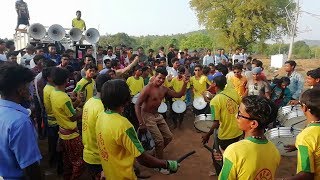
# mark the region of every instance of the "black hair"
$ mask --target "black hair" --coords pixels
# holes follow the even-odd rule
[[[173,64],[178,61],[179,61],[179,59],[175,57],[171,59],[171,63]]]
[[[107,109],[112,110],[116,110],[118,107],[125,106],[130,100],[131,99],[130,90],[128,86],[125,81],[117,79],[115,80],[111,80],[104,83],[101,90],[101,99],[103,104],[106,110]]]
[[[203,69],[203,73],[204,75],[208,75],[211,70],[210,67],[206,66],[204,66]]]
[[[39,64],[37,63],[41,60],[45,60],[45,57],[42,55],[35,55],[33,59],[35,64]]]
[[[179,66],[178,71],[179,73],[183,73],[184,75],[185,71],[185,67],[183,66]]]
[[[137,57],[135,56],[139,56],[137,54],[133,54],[129,59],[129,61],[132,61]]]
[[[88,54],[87,53],[84,57],[84,59],[88,57],[92,59],[94,59],[94,57],[92,55]]]
[[[52,78],[54,84],[59,86],[64,84],[69,77],[69,71],[67,70],[68,69],[55,67],[51,69],[50,77]]]
[[[149,69],[151,68],[147,66],[145,66],[141,68],[141,71],[144,72],[148,70]]]
[[[112,79],[111,78],[109,75],[105,74],[99,74],[96,79],[95,82],[96,80],[96,88],[97,92],[99,92],[100,94],[103,84],[108,81]]]
[[[102,62],[104,62],[104,64],[106,64],[111,61],[110,59],[106,59]]]
[[[162,46],[158,49],[163,51],[164,49],[164,47]]]
[[[137,65],[133,68],[134,70],[134,72],[138,70],[141,70],[142,72],[142,66],[138,65]]]
[[[228,70],[227,66],[224,65],[220,63],[216,66],[216,69],[220,72],[225,76],[228,74]]]
[[[154,70],[156,71],[155,75],[161,74],[165,76],[169,75],[168,74],[168,73],[165,67],[160,66],[156,68],[158,69]]]
[[[263,65],[262,61],[255,59],[253,59],[252,62],[253,65],[254,63],[257,67],[261,67],[261,69]]]
[[[166,58],[164,57],[160,57],[159,62],[160,64],[161,61],[165,61],[166,63]]]
[[[49,43],[47,46],[48,48],[51,47],[56,47],[54,43]]]
[[[233,66],[233,70],[238,69],[236,70],[241,70],[242,72],[243,68],[243,65],[239,63],[237,63]]]
[[[160,60],[158,59],[157,58],[154,62],[154,64],[160,64]]]
[[[75,51],[71,49],[68,49],[64,52],[68,54],[72,52],[73,54]]]
[[[243,98],[242,101],[245,107],[245,111],[249,114],[250,118],[254,119],[258,121],[258,129],[265,129],[268,125],[274,121],[277,116],[278,110],[277,106],[270,100],[265,97],[261,96],[254,95],[250,95]]]
[[[66,58],[70,59],[70,56],[66,53],[64,53],[60,56],[63,57],[68,57]]]
[[[320,88],[315,88],[307,90],[301,95],[300,100],[300,102],[306,106],[309,109],[310,113],[319,119],[320,119],[320,95],[319,97],[320,92]]]
[[[196,64],[194,67],[194,69],[198,67],[198,69],[199,67],[201,71],[203,68],[203,66],[199,64]]]
[[[280,79],[281,83],[285,83],[289,85],[290,83],[290,78],[288,77],[283,77]]]
[[[225,87],[227,83],[226,77],[224,76],[218,76],[214,78],[213,81],[220,90],[224,90]]]
[[[149,53],[152,52],[153,54],[154,50],[153,49],[149,49],[148,51]]]
[[[107,49],[107,50],[111,50],[109,49],[113,50],[113,47],[112,46],[108,46]]]
[[[11,62],[5,62],[1,64],[0,65],[0,94],[4,96],[12,95],[17,89],[20,86],[33,81],[35,74],[29,69],[21,65]]]
[[[118,62],[120,61],[116,60],[112,60],[111,63],[111,67],[117,67],[118,66]]]
[[[6,48],[8,48],[9,50],[10,46],[14,45],[14,42],[12,40],[8,40],[5,44]]]
[[[290,64],[290,66],[293,66],[295,68],[297,64],[296,63],[295,61],[291,60],[287,61],[286,60],[285,64]]]
[[[211,67],[210,66],[214,67],[216,66],[212,63],[211,63],[207,66]]]
[[[170,48],[174,48],[174,44],[170,44],[169,47]]]
[[[43,66],[44,68],[49,67],[57,66],[56,65],[56,63],[52,60],[46,60],[44,61],[43,62]]]
[[[86,71],[89,69],[93,69],[98,70],[97,66],[93,63],[88,63],[90,64],[86,64],[84,68],[85,72]]]
[[[211,49],[207,49],[207,52],[211,52]]]
[[[10,52],[7,53],[7,58],[11,57],[12,56],[17,56],[18,53],[14,51]]]
[[[116,74],[116,71],[112,69],[108,70],[107,74],[109,74],[110,72],[114,72],[112,73]]]
[[[47,67],[43,69],[42,72],[42,77],[44,80],[48,80],[49,77],[51,77],[51,73],[52,69],[56,68],[58,67]]]
[[[142,49],[143,51],[144,48],[140,46],[136,49],[139,50],[137,49]]]
[[[185,54],[182,50],[180,53],[180,55],[184,55]]]
[[[307,72],[307,76],[309,76],[315,79],[316,79],[320,78],[320,68],[316,68],[318,69],[314,69]]]
[[[74,69],[71,65],[67,65],[65,68],[69,71],[70,74],[74,73]]]
[[[76,13],[81,13],[81,11],[79,10],[77,10]]]

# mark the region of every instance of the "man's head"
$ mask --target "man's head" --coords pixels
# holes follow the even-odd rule
[[[165,49],[162,45],[159,49],[159,53],[164,53],[164,49]]]
[[[115,70],[111,69],[109,70],[108,70],[107,74],[112,78],[110,79],[115,79],[116,78],[116,74]]]
[[[93,56],[91,55],[85,55],[84,59],[84,63],[85,65],[88,64],[93,63]]]
[[[261,78],[261,76],[262,68],[258,67],[256,67],[252,69],[252,73],[254,81],[255,80],[260,80]]]
[[[113,47],[112,46],[108,46],[107,49],[107,54],[108,56],[112,56],[113,54]]]
[[[165,67],[160,66],[160,68],[159,66],[156,70],[155,77],[153,81],[154,84],[159,87],[160,86],[165,82],[166,77],[168,74],[168,73]]]
[[[73,59],[75,54],[74,55],[74,50],[70,49],[68,49],[64,52],[69,55],[70,60],[72,60]]]
[[[260,67],[262,68],[263,64],[262,61],[255,59],[253,59],[252,62],[251,66],[253,67],[251,68]]]
[[[285,63],[285,71],[288,72],[293,72],[296,66],[297,65],[295,61],[291,60],[287,61]]]
[[[101,93],[101,90],[104,83],[112,79],[111,78],[109,75],[105,74],[101,74],[99,75],[98,75],[95,81],[96,83],[96,89],[98,93]]]
[[[213,84],[211,84],[215,87],[216,91],[216,92],[220,90],[224,90],[225,87],[227,83],[226,77],[222,75],[218,76],[216,76],[213,80]]]
[[[178,54],[180,54],[180,58],[183,59],[185,59],[185,53],[183,51]]]
[[[181,78],[182,78],[183,75],[185,75],[185,68],[182,66],[181,65],[178,69],[178,77]]]
[[[41,55],[36,55],[36,57],[35,55],[33,59],[34,61],[34,62],[36,65],[37,66],[40,68],[44,67],[43,66],[43,63],[45,59],[45,57]]]
[[[216,70],[216,68],[214,64],[212,63],[210,63],[209,66],[210,70],[210,74],[214,74]]]
[[[64,53],[63,55],[62,53],[61,60],[61,66],[64,67],[65,67],[69,64],[70,60],[70,56],[66,53]]]
[[[4,40],[0,39],[0,52],[6,51],[5,50],[6,48],[6,44]]]
[[[137,51],[138,55],[143,55],[144,54],[144,50],[143,47],[138,47]]]
[[[30,44],[25,47],[27,48],[25,48],[27,53],[30,54],[34,54],[35,50],[35,47],[31,44]]]
[[[175,47],[173,44],[170,44],[169,47],[169,51],[173,51]]]
[[[235,77],[240,78],[242,77],[241,72],[242,74],[243,65],[239,63],[238,63],[233,66],[233,70]]]
[[[319,85],[320,83],[320,68],[316,68],[318,69],[314,69],[307,72],[307,75],[306,82],[308,86],[312,86]]]
[[[88,47],[86,50],[86,55],[92,55],[93,53],[93,48],[92,47]]]
[[[216,70],[220,72],[225,76],[227,75],[228,71],[228,70],[227,66],[219,63],[216,67]]]
[[[161,57],[159,60],[159,66],[167,67],[166,66],[166,58],[165,57]]]
[[[44,51],[42,46],[37,46],[35,49],[35,54],[38,55],[44,55]]]
[[[142,73],[142,77],[144,77],[144,78],[149,76],[150,72],[150,67],[149,66],[145,66],[141,68]]]
[[[136,65],[134,69],[134,74],[136,77],[140,77],[142,74],[142,67],[140,65]]]
[[[203,75],[208,76],[210,72],[210,68],[208,66],[204,66],[202,71],[203,73]]]
[[[312,88],[314,89],[309,89],[307,90],[301,95],[300,100],[301,107],[308,120],[311,118],[318,120],[320,119],[320,95],[319,97],[320,92],[320,88]]]
[[[178,58],[172,58],[171,62],[173,66],[173,67],[176,71],[180,65],[179,60]]]
[[[55,55],[56,53],[56,48],[54,44],[52,43],[50,44],[48,44],[48,50],[49,54]]]
[[[30,94],[29,90],[30,84],[33,80],[34,79],[34,75],[32,71],[25,67],[11,62],[5,62],[1,64],[0,65],[0,93],[3,99],[9,98],[10,99],[14,98],[17,103],[25,102],[30,100]]]
[[[128,102],[130,102],[131,97],[129,88],[125,81],[121,80],[109,80],[103,84],[101,91],[101,100],[106,110],[107,109],[115,111],[119,110],[122,111],[124,110],[124,106],[127,105]]]
[[[211,56],[211,49],[207,49],[207,55]]]
[[[148,52],[148,54],[151,58],[153,56],[154,50],[153,49],[149,49]]]
[[[115,48],[115,52],[116,54],[120,54],[121,52],[121,46],[116,46]]]
[[[235,53],[235,54],[239,54],[241,50],[239,49],[241,48],[236,48]]]
[[[82,15],[80,10],[79,10],[77,11],[76,12],[76,16],[79,21],[81,19],[81,15]]]
[[[103,47],[102,46],[98,46],[97,50],[97,54],[102,55],[103,53]]]
[[[95,64],[91,63],[87,64],[86,64],[84,68],[84,69],[86,72],[86,78],[90,79],[94,77],[96,75],[96,71],[98,70]]]
[[[17,63],[17,56],[15,52],[9,52],[7,55],[9,61]]]
[[[290,81],[291,80],[287,77],[282,77],[280,80],[280,84],[278,85],[282,88],[280,89],[285,89],[288,85],[289,87]]]
[[[239,128],[244,131],[248,131],[263,130],[277,117],[277,112],[278,110],[276,105],[270,100],[265,97],[253,95],[249,96],[247,96],[243,98],[239,108],[239,110],[237,118]]]
[[[10,51],[14,51],[16,48],[14,42],[12,40],[8,40],[5,44],[6,48]]]
[[[50,76],[52,79],[53,83],[57,86],[61,86],[65,87],[68,82],[69,75],[69,71],[67,69],[63,68],[58,68],[54,67],[56,68],[51,69],[51,73]]]
[[[111,68],[111,60],[109,59],[105,59],[104,62],[106,68],[109,69]]]
[[[195,76],[199,76],[198,77],[202,75],[202,69],[203,69],[202,65],[198,64],[196,66],[195,64],[194,72]]]

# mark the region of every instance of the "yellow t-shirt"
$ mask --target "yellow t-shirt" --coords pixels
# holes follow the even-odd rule
[[[273,143],[267,140],[260,140],[249,137],[248,138],[232,144],[227,147],[223,155],[223,166],[221,172],[219,176],[219,180],[235,180],[233,179],[242,180],[268,179],[275,179],[275,174],[276,170],[279,165],[281,157],[279,152]]]
[[[242,134],[242,131],[239,129],[238,124],[236,119],[236,115],[238,112],[238,105],[239,107],[241,101],[240,97],[236,91],[232,88],[225,88],[224,90],[219,93],[210,101],[210,105],[212,117],[213,119],[211,120],[218,120],[220,124],[219,128],[218,137],[220,139],[224,140],[236,138]]]
[[[314,123],[310,124],[298,134],[295,145],[298,150],[297,163],[297,173],[301,172],[301,171],[305,172],[314,173],[314,179],[319,180],[320,178],[320,124],[318,123]]]
[[[241,78],[240,79],[234,76],[231,76],[229,79],[229,80],[233,86],[240,96],[242,98],[244,96],[246,88],[246,84],[247,80],[245,76],[241,76],[243,77]]]
[[[171,82],[170,84],[170,88],[171,86],[175,92],[180,92],[182,88],[184,83],[183,79],[179,80],[178,77],[174,77]],[[173,101],[180,100],[184,101],[185,99],[185,95],[180,98],[173,98]],[[190,84],[188,82],[187,87],[188,88],[190,88]]]
[[[99,114],[98,119],[96,125],[96,130],[97,140],[100,156],[102,167],[107,179],[112,180],[137,179],[133,169],[133,165],[136,157],[140,156],[144,151],[144,150],[139,140],[132,124],[124,117],[117,113],[109,111],[104,112]]]
[[[131,96],[133,96],[139,93],[143,89],[144,85],[144,81],[142,77],[139,77],[138,81],[134,76],[132,76],[128,78],[126,82],[129,87]]]
[[[81,30],[82,31],[83,31],[86,25],[85,24],[84,20],[80,19],[79,21],[77,18],[74,18],[72,21],[72,26]]]
[[[84,92],[84,96],[86,97],[85,102],[87,101],[94,96],[95,92],[95,84],[94,80],[89,80],[91,81],[87,80],[89,79],[83,78],[76,84],[76,87],[73,92],[77,92],[76,93],[80,92]]]
[[[47,114],[48,120],[48,125],[49,127],[56,126],[57,124],[57,122],[53,114],[51,105],[51,101],[50,96],[52,91],[55,89],[54,86],[50,85],[51,84],[46,84],[46,85],[43,90],[43,99],[45,110]]]
[[[100,159],[99,152],[96,139],[96,123],[99,113],[103,112],[104,111],[104,107],[102,103],[101,99],[100,99],[96,97],[91,97],[85,104],[83,108],[82,121],[82,140],[84,147],[83,153],[83,157],[84,161],[90,164],[101,164]]]
[[[76,112],[74,108],[73,107],[70,97],[64,92],[56,89],[51,92],[50,100],[51,99],[52,108],[53,114],[57,121],[58,125],[64,129],[71,130],[73,130],[77,128],[77,123],[76,121],[72,122],[70,119],[72,116],[76,114]],[[73,139],[79,136],[79,132],[75,132],[69,135],[63,135],[59,133],[59,137],[64,140],[68,140]]]
[[[193,76],[191,77],[190,82],[193,87],[194,97],[194,98],[202,96],[202,94],[207,88],[207,84],[210,85],[211,85],[211,83],[208,79],[207,76],[202,75],[198,80],[195,76]]]

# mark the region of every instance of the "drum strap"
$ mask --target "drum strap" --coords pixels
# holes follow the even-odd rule
[[[224,95],[231,99],[237,104],[239,103],[234,100],[234,99],[227,95],[223,93],[218,93]]]

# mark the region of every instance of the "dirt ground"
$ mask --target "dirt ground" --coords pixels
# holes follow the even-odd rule
[[[176,159],[182,155],[191,151],[194,150],[197,152],[182,162],[178,172],[176,174],[168,175],[163,175],[154,171],[155,170],[142,167],[142,173],[145,175],[151,175],[150,180],[160,180],[164,179],[169,180],[202,180],[217,179],[217,176],[209,176],[209,174],[213,169],[211,157],[209,151],[202,147],[201,141],[201,137],[202,133],[197,132],[193,125],[194,117],[191,111],[187,111],[185,115],[185,119],[181,129],[176,129],[172,131],[174,135],[174,139],[168,146],[165,150],[165,159]],[[296,164],[296,157],[282,157],[280,166],[277,173],[277,177],[283,177],[290,176],[295,174]],[[46,175],[46,179],[54,180],[55,179],[62,179],[61,177],[57,177],[54,169],[48,167],[48,159],[46,139],[40,142],[40,148],[43,156],[42,165],[44,171]],[[90,179],[85,175],[88,173],[85,173],[83,179]],[[171,125],[170,119],[168,122],[169,126]],[[212,139],[211,139],[209,144],[212,145]]]

